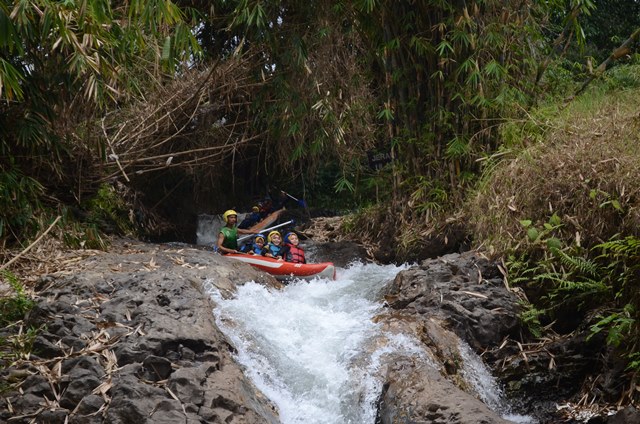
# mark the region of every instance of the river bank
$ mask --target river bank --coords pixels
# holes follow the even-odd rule
[[[231,294],[239,282],[254,280],[271,287],[279,284],[270,277],[225,261],[220,256],[195,248],[152,245],[128,240],[115,240],[109,252],[95,252],[55,273],[42,276],[36,283],[37,303],[22,325],[38,329],[30,354],[3,371],[3,379],[11,386],[2,396],[0,417],[4,422],[81,423],[123,423],[228,422],[240,419],[244,422],[279,422],[274,407],[258,392],[233,359],[233,349],[216,327],[211,312],[214,306],[202,292],[202,283],[210,278],[222,292]]]
[[[51,267],[33,282],[37,305],[20,325],[37,329],[30,354],[18,358],[2,372],[2,380],[6,382],[0,402],[0,419],[17,423],[219,423],[280,423],[277,407],[257,389],[235,357],[237,350],[217,327],[212,311],[216,306],[202,288],[208,283],[224,297],[232,296],[238,286],[250,281],[276,289],[281,287],[280,283],[246,265],[229,261],[205,249],[182,245],[157,245],[122,239],[114,240],[109,252],[87,251],[63,253],[57,266],[42,264]],[[375,422],[390,423],[401,416],[413,422],[442,422],[447,419],[471,423],[501,423],[505,420],[476,399],[476,395],[460,390],[461,357],[455,332],[475,348],[497,347],[505,335],[515,330],[516,298],[507,291],[495,266],[471,252],[425,262],[401,274],[381,293],[390,308],[374,319],[392,331],[413,333],[439,363],[439,373],[406,357],[391,357],[379,376],[384,382]],[[338,254],[344,267],[350,258],[364,253],[356,247],[324,242],[314,247],[315,255]],[[616,423],[635,422],[631,420],[598,422]]]

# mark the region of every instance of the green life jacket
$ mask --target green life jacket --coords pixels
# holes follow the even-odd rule
[[[225,247],[230,249],[237,250],[238,246],[237,241],[238,236],[237,235],[237,227],[230,228],[225,226],[220,229],[220,231],[224,236],[224,240],[222,244]]]

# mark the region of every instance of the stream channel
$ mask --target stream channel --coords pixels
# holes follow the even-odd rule
[[[210,281],[204,286],[217,306],[213,312],[219,326],[237,350],[237,359],[246,369],[247,374],[261,391],[277,405],[282,423],[329,424],[374,424],[376,420],[376,404],[382,389],[380,372],[387,354],[404,355],[435,365],[421,347],[420,342],[409,336],[387,333],[372,319],[385,308],[377,296],[382,287],[408,266],[366,264],[354,262],[344,268],[337,268],[337,280],[293,281],[279,291],[251,282],[239,286],[236,295],[226,300]],[[478,398],[504,418],[516,423],[535,423],[532,418],[512,413],[496,381],[482,361],[468,346],[461,344],[464,360],[463,377],[474,390]],[[305,246],[309,262],[314,262],[313,246]]]

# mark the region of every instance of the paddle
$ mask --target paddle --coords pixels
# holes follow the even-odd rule
[[[283,227],[284,226],[295,223],[294,219],[289,221],[285,222],[271,227],[260,230],[259,233],[265,233],[272,230]],[[258,233],[254,233],[253,235],[246,235],[238,238],[238,242],[245,240],[249,238]]]
[[[302,200],[301,200],[284,191],[281,192],[298,203],[298,205],[306,209],[307,207],[307,205],[303,198]]]

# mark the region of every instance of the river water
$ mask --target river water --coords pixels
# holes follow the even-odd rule
[[[219,326],[236,348],[238,361],[246,367],[248,375],[260,390],[277,405],[282,422],[286,424],[373,424],[376,417],[376,403],[382,388],[377,372],[385,354],[391,352],[431,361],[418,342],[407,336],[387,334],[371,319],[384,308],[375,299],[381,288],[407,266],[382,265],[354,263],[345,269],[337,268],[337,281],[321,280],[292,282],[282,290],[269,289],[252,281],[239,287],[236,295],[230,299],[224,299],[211,283],[204,285],[217,306],[213,311]],[[490,407],[515,423],[532,423],[528,418],[510,414],[497,384],[479,358],[471,350],[462,346],[469,368],[463,373],[480,398]]]

